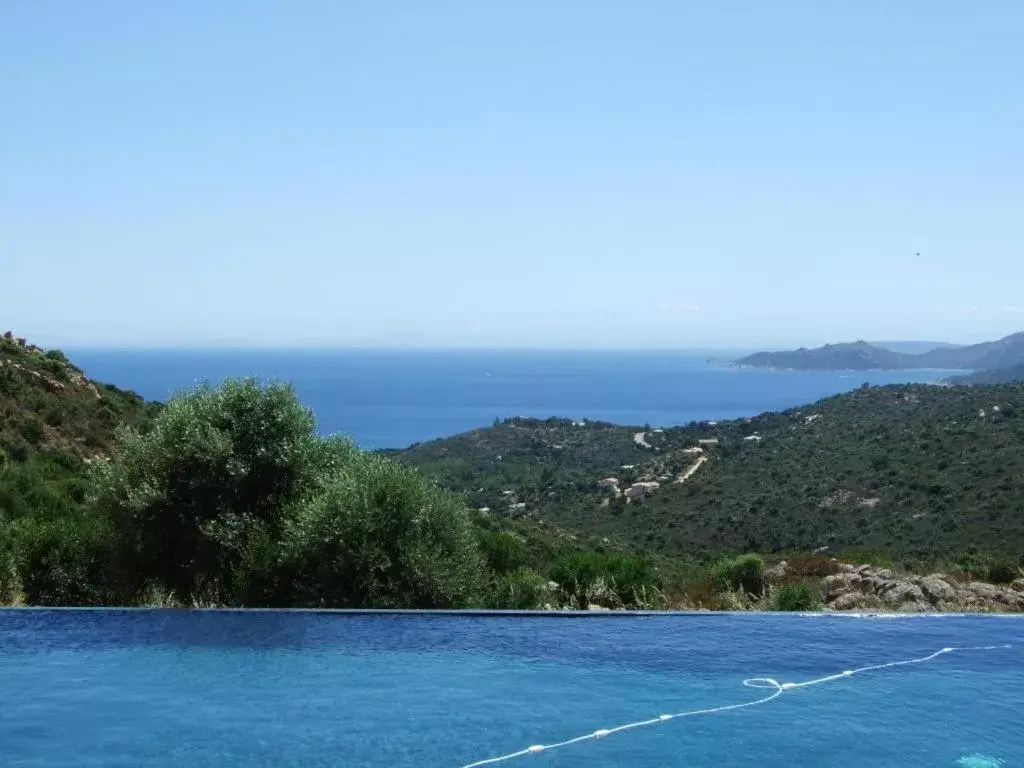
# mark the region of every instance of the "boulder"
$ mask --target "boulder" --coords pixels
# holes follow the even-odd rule
[[[1024,610],[1024,595],[1011,589],[1005,588],[997,588],[994,597],[995,602],[1016,611]]]
[[[921,603],[928,604],[921,589],[917,586],[909,582],[899,581],[901,582],[890,582],[891,586],[884,591],[881,595],[883,602],[888,606],[892,608],[899,609],[905,604],[910,603]]]
[[[863,594],[855,591],[851,591],[838,597],[834,600],[827,604],[829,609],[838,611],[851,610],[876,610],[883,607],[882,603],[876,596]]]
[[[1014,580],[1009,588],[1019,592],[1024,592],[1024,577],[1021,577]]]
[[[928,600],[934,604],[944,601],[953,601],[956,597],[956,591],[946,582],[936,575],[931,575],[919,579],[917,583],[923,593]]]
[[[984,582],[973,582],[961,587],[957,594],[958,599],[964,610],[1024,611],[1024,594],[1013,589],[994,585]]]
[[[851,591],[840,595],[829,604],[830,609],[839,611],[848,610],[852,610],[861,607],[864,596],[856,592]]]
[[[875,576],[870,578],[869,582],[872,590],[877,594],[881,594],[888,591],[896,586],[899,582]]]
[[[822,581],[822,588],[826,600],[831,600],[839,596],[847,593],[853,590],[852,581],[856,578],[853,574],[847,573],[828,575]]]
[[[972,582],[967,585],[967,590],[979,598],[986,600],[997,600],[998,588],[991,584],[983,582]]]

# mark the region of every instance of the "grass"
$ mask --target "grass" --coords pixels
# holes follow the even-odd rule
[[[823,604],[820,587],[816,583],[806,582],[801,582],[776,587],[769,596],[768,609],[774,611],[813,611],[820,610]]]

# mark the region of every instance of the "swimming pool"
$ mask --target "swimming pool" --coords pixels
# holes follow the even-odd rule
[[[744,678],[768,677],[782,684],[814,679],[865,666],[921,658],[948,647],[1007,646],[942,654],[920,663],[869,671],[803,688],[788,689],[763,704],[663,722],[509,760],[504,766],[757,766],[761,767],[968,766],[975,768],[1024,765],[1024,620],[1008,617],[911,617],[889,618],[731,614],[567,618],[293,612],[80,611],[0,610],[0,765],[10,768],[233,767],[410,766],[455,768],[492,757],[670,713],[739,704],[771,696],[775,689],[743,687]]]

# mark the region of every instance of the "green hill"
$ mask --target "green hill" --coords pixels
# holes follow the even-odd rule
[[[906,367],[905,360],[910,356],[900,352],[896,352],[861,341],[851,343],[833,344],[811,349],[803,348],[791,351],[769,352],[761,352],[746,356],[735,361],[735,365],[801,370],[859,370],[898,369]]]
[[[692,425],[659,431],[557,420],[513,419],[486,429],[412,447],[395,454],[452,488],[465,490],[473,506],[489,508],[491,514],[545,521],[639,551],[698,554],[722,551],[809,551],[824,547],[837,551],[853,548],[881,549],[903,557],[948,557],[972,546],[989,551],[1024,552],[1024,384],[993,387],[958,388],[917,385],[865,388],[797,409],[735,421]],[[620,491],[641,482],[659,483],[634,502],[599,484],[602,479],[617,478]],[[700,459],[702,463],[684,483],[676,480]]]
[[[73,510],[81,503],[84,492],[83,474],[86,464],[102,456],[119,426],[140,426],[146,424],[159,409],[158,405],[146,402],[136,394],[91,381],[58,351],[45,351],[16,338],[9,332],[0,338],[0,521],[31,513],[40,516],[56,515]]]
[[[948,369],[986,370],[1024,364],[1024,331],[995,341],[957,347],[946,346],[915,354],[909,354],[904,351],[896,351],[862,341],[828,345],[812,349],[801,348],[793,351],[763,352],[743,357],[735,361],[735,365],[803,370]]]
[[[908,340],[897,340],[895,341],[870,341],[869,343],[873,346],[895,352],[910,354],[919,354],[932,351],[938,349],[954,349],[965,345],[944,342]]]

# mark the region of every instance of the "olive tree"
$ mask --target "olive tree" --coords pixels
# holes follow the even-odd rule
[[[291,387],[283,384],[264,385],[253,379],[230,380],[217,387],[205,385],[174,395],[147,431],[122,431],[117,438],[109,461],[100,463],[96,471],[91,499],[97,510],[108,515],[121,536],[119,568],[136,588],[153,581],[183,597],[201,593],[218,600],[231,599],[233,570],[245,557],[251,542],[277,539],[286,509],[320,487],[355,450],[345,441],[318,438],[312,413],[300,403]]]
[[[321,491],[298,505],[285,523],[282,562],[295,602],[306,606],[427,608],[434,607],[464,607],[480,603],[486,587],[485,569],[468,511],[461,498],[439,489],[415,470],[378,456],[363,453],[351,459]]]

